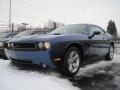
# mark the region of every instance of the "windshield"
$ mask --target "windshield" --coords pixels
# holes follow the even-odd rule
[[[44,31],[36,31],[32,34],[37,35],[42,34],[46,34],[48,32]]]
[[[26,36],[31,35],[35,32],[33,31],[24,31],[20,33],[15,36],[16,37]]]
[[[74,25],[69,25],[61,27],[57,29],[56,29],[50,33],[48,34],[64,34],[77,33],[82,33],[87,34],[89,32],[85,29],[87,29],[87,25],[81,24],[78,24]]]

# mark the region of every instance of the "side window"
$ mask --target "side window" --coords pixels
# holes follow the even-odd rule
[[[14,34],[10,34],[6,37],[9,38],[13,38]]]
[[[38,33],[37,31],[34,31],[32,35],[34,35]]]
[[[96,31],[98,31],[102,34],[100,35],[104,34],[104,31],[100,28],[96,26],[90,26],[89,33],[89,35],[91,35]]]
[[[12,38],[17,34],[12,34],[8,37]]]

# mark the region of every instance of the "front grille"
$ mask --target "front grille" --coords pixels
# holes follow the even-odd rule
[[[36,44],[34,43],[14,43],[13,46],[14,49],[17,50],[35,50],[36,48]]]

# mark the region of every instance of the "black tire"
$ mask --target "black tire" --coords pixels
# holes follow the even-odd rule
[[[107,61],[111,61],[113,59],[114,55],[114,46],[112,45],[110,45],[109,50],[105,57],[106,62]],[[113,52],[111,52],[111,49],[113,49]],[[113,53],[112,57],[111,54],[111,53]]]
[[[16,66],[22,66],[23,64],[22,63],[18,63],[12,60],[11,61],[11,65]]]
[[[80,68],[81,54],[78,48],[75,47],[71,47],[66,52],[62,63],[62,68],[61,68],[61,71],[63,75],[65,75],[65,76],[74,76],[79,71]],[[70,68],[70,64],[74,63],[74,65],[72,66],[72,65],[71,66],[73,68],[73,66],[74,66],[74,70],[76,68],[76,70],[74,72],[72,72],[69,69]],[[72,57],[72,59],[70,59],[71,56],[69,55],[74,52],[74,57]],[[76,63],[76,66],[75,66],[75,63]],[[76,58],[75,55],[77,56]],[[75,60],[75,58],[77,59]],[[79,65],[78,65],[79,62]],[[69,64],[68,63],[69,62]],[[76,53],[76,54],[75,54]],[[74,59],[73,59],[74,58]]]
[[[17,63],[12,60],[10,60],[12,65],[17,66],[15,65],[19,65]]]

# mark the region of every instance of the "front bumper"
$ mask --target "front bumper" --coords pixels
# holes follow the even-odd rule
[[[24,62],[22,63],[26,62],[24,63],[29,62],[33,64],[39,64],[37,65],[41,64],[44,64],[48,66],[49,67],[54,68],[55,66],[52,60],[50,55],[50,51],[49,50],[43,51],[17,51],[5,49],[5,52],[7,56],[10,60],[14,60],[20,62]]]

